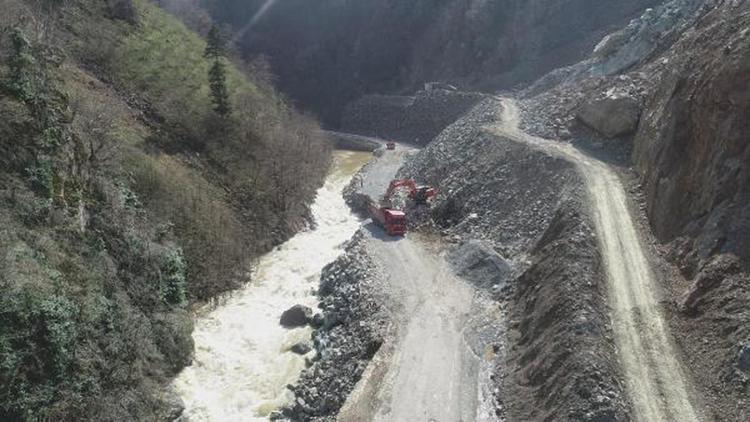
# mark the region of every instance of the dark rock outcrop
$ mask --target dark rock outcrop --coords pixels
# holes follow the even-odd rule
[[[746,2],[728,3],[708,13],[693,32],[686,34],[664,57],[670,63],[667,69],[659,67],[658,86],[649,99],[643,122],[635,139],[634,163],[641,176],[646,193],[648,214],[655,233],[662,242],[669,242],[680,236],[690,236],[695,259],[703,260],[716,253],[735,253],[750,269],[750,144],[748,136],[750,130],[750,74],[750,39],[739,29],[750,26],[750,5]]]
[[[609,138],[613,138],[624,135],[631,134],[637,130],[641,112],[639,104],[637,100],[631,97],[607,97],[590,101],[582,105],[577,114],[577,118],[586,125]]]
[[[312,309],[306,306],[298,304],[283,312],[280,318],[280,324],[287,328],[294,328],[306,325],[312,319],[313,315]]]

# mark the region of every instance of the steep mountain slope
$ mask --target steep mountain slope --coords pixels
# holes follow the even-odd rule
[[[750,409],[742,397],[747,394],[750,347],[750,315],[746,312],[750,299],[749,218],[750,148],[747,141],[746,116],[750,99],[746,89],[749,63],[747,29],[750,24],[750,1],[727,1],[672,0],[642,16],[626,28],[605,38],[589,60],[550,74],[525,92],[528,129],[546,136],[570,138],[599,156],[612,158],[615,151],[633,150],[625,162],[631,162],[641,185],[633,190],[642,195],[646,217],[665,257],[674,265],[662,285],[669,304],[667,318],[684,358],[714,418],[718,420],[747,420]],[[630,130],[613,139],[606,139],[604,127],[625,114],[621,104],[635,104],[637,113]],[[588,119],[591,104],[611,110],[603,119]]]
[[[307,223],[307,207],[327,168],[329,148],[314,122],[295,113],[264,80],[245,75],[229,62],[226,66],[234,114],[221,119],[212,112],[204,40],[145,0],[47,2],[5,0],[0,25],[0,283],[0,420],[153,420],[170,416],[169,397],[162,394],[165,383],[192,359],[190,304],[210,299],[244,282],[252,259]]]
[[[552,69],[580,60],[608,32],[621,26],[659,0],[618,1],[614,0],[570,0],[560,1],[538,0],[400,0],[384,2],[344,2],[336,0],[313,2],[298,0],[275,2],[261,18],[248,25],[266,1],[220,0],[208,2],[214,16],[239,30],[239,47],[247,56],[266,55],[279,76],[279,86],[293,98],[320,115],[329,124],[336,125],[341,106],[365,93],[391,93],[418,88],[422,83],[436,80],[484,90],[508,88],[522,82],[530,82]]]

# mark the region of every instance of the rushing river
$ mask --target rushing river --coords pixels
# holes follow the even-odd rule
[[[198,317],[193,335],[196,346],[194,364],[183,371],[175,381],[175,386],[186,405],[185,415],[192,421],[244,421],[267,420],[268,414],[288,401],[292,397],[285,385],[295,382],[304,366],[304,358],[287,350],[297,342],[309,339],[311,332],[309,328],[286,330],[279,325],[279,317],[283,311],[298,303],[315,308],[318,299],[312,294],[317,289],[321,268],[341,254],[343,243],[351,237],[360,225],[360,220],[352,214],[342,199],[342,191],[359,168],[371,158],[371,154],[336,150],[331,172],[312,206],[312,211],[317,224],[314,229],[302,232],[260,259],[250,283],[219,307]]]

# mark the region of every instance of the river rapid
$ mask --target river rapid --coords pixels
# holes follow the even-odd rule
[[[174,382],[174,387],[185,403],[185,415],[191,421],[266,421],[269,414],[293,398],[285,385],[294,383],[305,366],[305,358],[288,351],[295,343],[310,339],[311,328],[288,330],[278,325],[281,312],[296,304],[303,304],[315,309],[318,303],[314,293],[317,288],[322,268],[341,254],[343,245],[360,226],[360,219],[353,214],[342,198],[342,192],[353,176],[373,155],[369,153],[335,151],[331,171],[311,208],[316,224],[314,228],[301,232],[260,259],[253,272],[252,281],[216,308],[198,313],[193,336],[195,343],[195,358],[193,364],[182,372]]]

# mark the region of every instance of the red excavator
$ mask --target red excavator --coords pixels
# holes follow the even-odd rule
[[[385,195],[382,204],[378,205],[372,199],[368,207],[369,213],[373,221],[380,226],[391,236],[397,236],[404,235],[407,231],[406,211],[395,209],[393,203],[393,194],[402,187],[407,189],[408,198],[413,201],[415,205],[426,205],[430,199],[437,195],[437,190],[428,186],[417,186],[413,180],[405,179],[398,179],[391,182]]]
[[[426,205],[428,201],[436,195],[437,191],[435,188],[427,186],[418,186],[412,179],[396,179],[391,182],[385,196],[385,201],[390,201],[397,189],[404,187],[407,189],[409,199],[413,200],[418,205]]]

